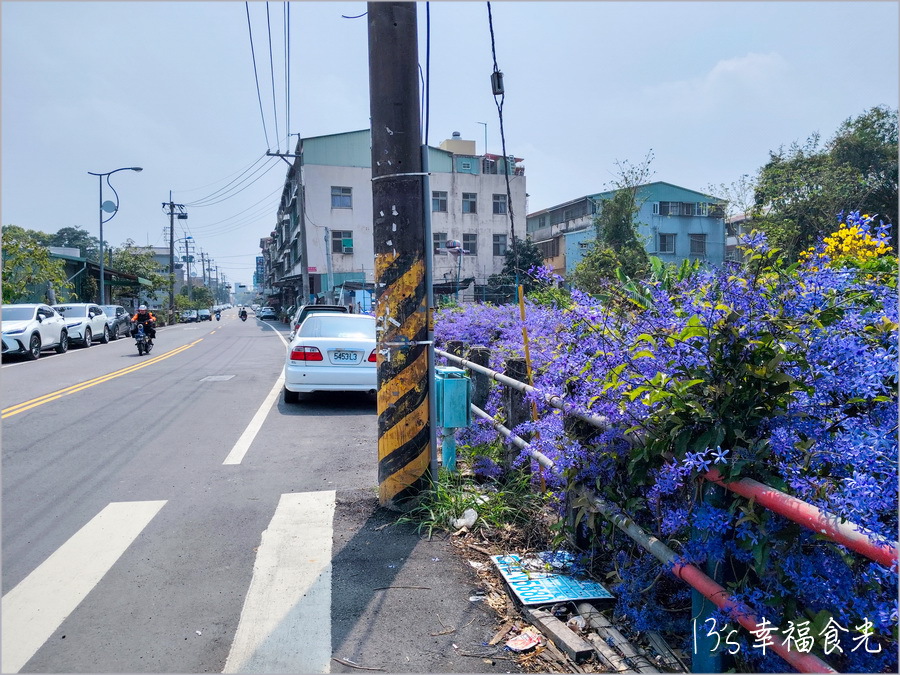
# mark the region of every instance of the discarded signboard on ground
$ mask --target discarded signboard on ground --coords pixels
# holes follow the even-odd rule
[[[519,555],[493,555],[491,559],[518,599],[525,605],[538,605],[550,603],[605,599],[613,599],[612,594],[602,585],[589,579],[581,579],[572,574],[559,571],[567,569],[568,565],[561,563],[559,554],[549,553],[537,554],[537,560],[543,564],[537,565],[532,561],[522,561]]]

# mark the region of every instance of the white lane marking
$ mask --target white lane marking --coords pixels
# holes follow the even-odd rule
[[[223,465],[235,465],[240,464],[252,444],[272,406],[279,396],[284,383],[284,374],[283,369],[273,387],[238,440],[224,460]],[[288,344],[279,332],[275,329],[275,334],[280,338],[287,349]]]
[[[0,658],[0,670],[4,673],[17,673],[89,593],[166,503],[162,501],[117,502],[110,503],[13,589],[2,598],[2,654]]]
[[[331,657],[331,624],[332,544],[335,491],[283,494],[267,529],[263,533],[251,580],[233,643],[223,673],[329,673]]]

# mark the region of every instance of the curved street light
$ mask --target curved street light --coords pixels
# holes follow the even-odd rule
[[[88,172],[90,175],[99,176],[100,200],[99,227],[100,243],[99,255],[100,259],[100,305],[105,304],[105,282],[103,244],[103,224],[113,218],[117,213],[119,206],[119,198],[117,193],[110,183],[109,178],[112,174],[119,171],[130,170],[137,172],[142,171],[142,167],[123,167],[110,172],[102,173]],[[112,190],[116,200],[115,203],[111,201],[104,202],[102,193],[103,177],[105,176],[108,187]],[[103,217],[104,212],[112,214],[107,218]]]

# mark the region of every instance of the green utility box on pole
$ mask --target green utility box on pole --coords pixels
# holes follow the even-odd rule
[[[435,366],[435,401],[437,416],[437,425],[443,428],[442,455],[442,466],[452,472],[456,470],[456,452],[455,429],[468,426],[471,421],[471,395],[470,380],[466,371],[458,368]]]

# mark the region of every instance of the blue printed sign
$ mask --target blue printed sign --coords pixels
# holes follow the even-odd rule
[[[531,571],[525,569],[518,555],[498,556],[491,556],[491,558],[514,593],[524,605],[535,605],[585,600],[610,599],[614,597],[603,585],[588,579],[578,579],[570,575],[547,571]]]

